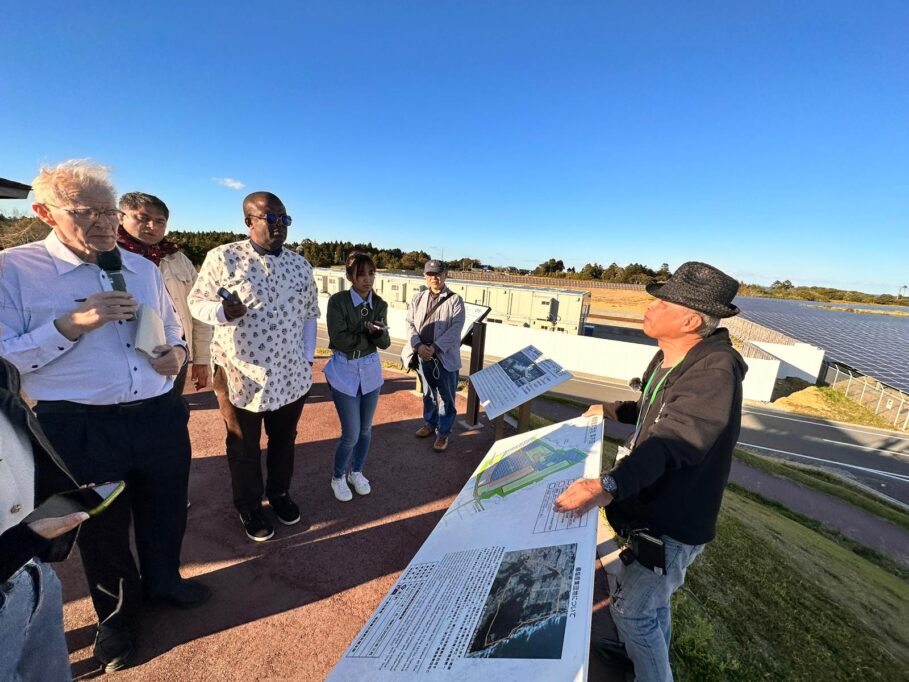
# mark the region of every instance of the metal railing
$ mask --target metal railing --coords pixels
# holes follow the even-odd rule
[[[905,431],[909,428],[909,394],[887,385],[852,368],[835,362],[825,361],[821,381],[867,408],[880,417],[886,420],[895,428]]]

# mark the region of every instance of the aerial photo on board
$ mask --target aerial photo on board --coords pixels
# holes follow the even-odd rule
[[[522,386],[544,375],[544,371],[534,364],[534,362],[523,351],[519,351],[502,360],[498,363],[505,371],[511,381],[517,386]]]
[[[486,601],[477,627],[467,653],[467,657],[556,659],[561,658],[577,545],[572,544],[537,548],[508,552],[504,555]]]
[[[474,499],[478,502],[497,495],[503,497],[535,483],[552,474],[574,465],[584,460],[587,454],[574,448],[562,449],[555,447],[543,438],[537,438],[525,443],[495,459],[476,478]]]

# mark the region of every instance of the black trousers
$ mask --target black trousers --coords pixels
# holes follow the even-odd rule
[[[124,407],[108,412],[84,411],[70,403],[38,403],[36,411],[40,425],[80,484],[126,480],[126,489],[108,509],[81,525],[78,543],[93,603],[100,622],[115,627],[135,627],[143,591],[154,596],[166,593],[179,581],[180,551],[186,524],[186,503],[191,450],[187,426],[189,410],[183,399],[171,393],[137,407]],[[131,552],[129,530],[132,520],[141,576]]]
[[[293,473],[295,441],[297,425],[309,392],[293,402],[271,411],[255,412],[236,407],[230,402],[224,368],[214,365],[213,387],[226,428],[226,454],[231,476],[233,500],[235,507],[242,513],[247,513],[259,507],[264,494],[271,498],[288,493]],[[263,423],[268,437],[266,465],[267,469],[267,484],[263,485],[260,440]]]

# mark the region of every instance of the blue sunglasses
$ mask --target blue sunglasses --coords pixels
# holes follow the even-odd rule
[[[292,223],[292,217],[284,213],[280,215],[272,213],[268,213],[263,215],[248,214],[248,217],[253,217],[263,219],[270,225],[274,225],[279,222],[286,226],[290,226]]]

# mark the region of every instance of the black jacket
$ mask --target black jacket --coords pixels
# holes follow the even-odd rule
[[[623,532],[645,527],[657,535],[666,535],[686,544],[701,544],[714,539],[722,496],[730,471],[732,453],[740,432],[743,378],[747,370],[744,359],[732,348],[727,330],[719,329],[692,348],[683,360],[667,377],[644,421],[634,449],[609,472],[617,483],[616,499],[605,510],[613,529]],[[641,400],[614,403],[605,407],[605,416],[626,423],[635,424],[641,407]],[[663,354],[660,350],[651,362],[644,376],[644,382],[662,362]]]
[[[390,337],[387,329],[373,334],[366,332],[364,320],[383,325],[387,325],[387,303],[373,291],[372,296],[372,309],[366,317],[362,317],[354,304],[349,290],[343,290],[332,295],[328,302],[326,321],[329,337],[329,348],[347,353],[359,351],[363,354],[373,353],[376,349],[387,349],[390,345]]]
[[[0,408],[15,428],[23,430],[29,434],[33,450],[35,465],[35,507],[52,494],[79,487],[74,478],[44,434],[33,413],[21,398],[19,373],[13,365],[0,357]],[[28,561],[37,556],[43,560],[51,562],[64,560],[70,553],[77,535],[78,528],[53,540],[47,540],[33,532],[25,523],[20,523],[0,534],[0,583],[4,583]]]

